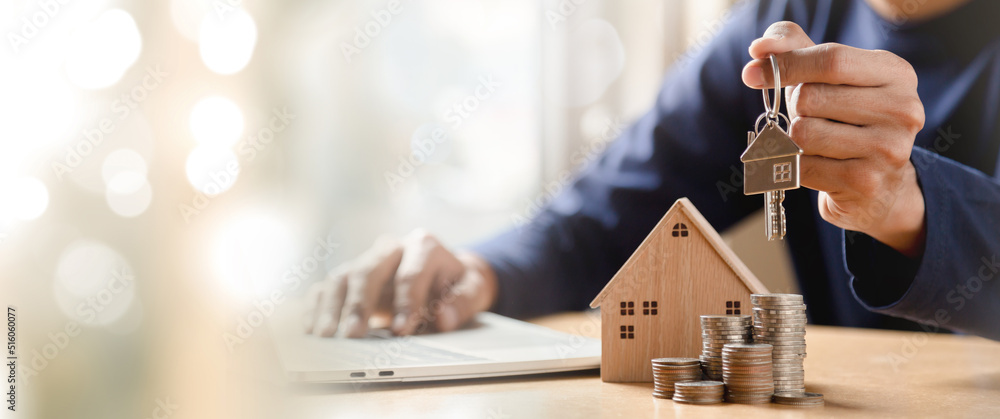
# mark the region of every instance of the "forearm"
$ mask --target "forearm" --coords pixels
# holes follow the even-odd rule
[[[845,245],[848,266],[854,276],[852,286],[856,296],[867,308],[880,313],[907,318],[937,327],[952,329],[1000,340],[1000,326],[995,319],[1000,318],[1000,281],[992,280],[1000,273],[1000,183],[974,170],[919,148],[915,148],[912,159],[917,172],[926,205],[926,247],[922,257],[907,265],[904,260],[883,255],[881,262],[872,258],[871,247],[866,245],[863,237],[854,236],[848,231]],[[895,288],[894,292],[884,293],[885,288]]]

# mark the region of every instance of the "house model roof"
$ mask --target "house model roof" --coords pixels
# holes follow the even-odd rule
[[[618,279],[636,263],[640,263],[646,254],[644,251],[650,243],[660,234],[669,234],[670,221],[676,213],[683,212],[692,223],[690,227],[698,230],[715,251],[743,283],[752,293],[768,293],[767,289],[724,242],[717,232],[690,201],[686,198],[681,198],[676,201],[625,263],[590,304],[590,307],[595,308],[599,307],[602,301],[619,283]]]
[[[804,152],[786,134],[782,133],[776,128],[770,125],[767,125],[741,156],[741,161],[746,162],[801,154]]]

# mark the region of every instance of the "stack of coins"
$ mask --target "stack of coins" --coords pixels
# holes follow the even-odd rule
[[[726,387],[725,400],[729,402],[747,404],[770,403],[774,391],[774,384],[771,367],[771,360],[772,346],[767,344],[726,344],[723,349],[723,380]]]
[[[753,306],[754,342],[773,345],[772,360],[775,392],[794,392],[801,393],[805,392],[803,361],[806,355],[805,331],[806,319],[805,306],[802,296],[797,294],[752,294],[751,299]]]
[[[750,343],[753,331],[752,327],[751,316],[747,315],[726,316],[722,315],[700,315],[703,341],[703,351],[700,357],[705,374],[709,379],[718,381],[722,379],[722,350],[724,345],[730,343]]]
[[[805,392],[801,393],[795,392],[783,392],[781,393],[775,393],[773,397],[773,401],[778,404],[797,406],[820,406],[824,405],[824,399],[822,394]]]
[[[651,360],[654,380],[654,389],[653,396],[659,398],[664,398],[669,399],[673,397],[675,383],[689,381],[696,381],[701,379],[702,375],[699,360],[694,358],[657,358]]]
[[[723,402],[724,387],[724,383],[719,381],[692,381],[688,382],[679,382],[674,384],[675,390],[673,397],[673,401],[689,404],[715,404]]]

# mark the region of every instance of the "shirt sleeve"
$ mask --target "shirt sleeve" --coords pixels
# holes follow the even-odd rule
[[[855,296],[867,309],[889,315],[906,318],[925,324],[929,331],[945,328],[1000,340],[1000,280],[996,280],[1000,267],[1000,183],[980,172],[916,146],[910,158],[916,168],[925,203],[926,231],[925,252],[920,260],[910,260],[866,236],[859,236],[845,241],[845,255],[848,268],[852,274],[851,285]]]
[[[471,249],[487,259],[499,277],[499,295],[492,310],[512,317],[528,317],[559,311],[584,309],[622,265],[677,198],[688,197],[717,229],[722,230],[763,205],[759,197],[745,197],[742,192],[742,170],[739,157],[746,146],[746,133],[753,121],[747,110],[763,111],[760,94],[742,85],[741,69],[750,59],[746,46],[765,28],[758,26],[762,6],[756,2],[748,2],[728,13],[726,26],[704,49],[681,57],[664,81],[653,109],[632,125],[595,161],[578,174],[571,186],[553,198],[529,223],[512,229]]]

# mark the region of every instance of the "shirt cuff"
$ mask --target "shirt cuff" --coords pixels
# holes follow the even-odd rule
[[[910,288],[920,267],[921,260],[912,259],[863,233],[845,230],[845,255],[848,268],[854,276],[852,283],[855,296],[866,305],[872,307],[883,307],[891,305],[901,299]]]
[[[942,158],[938,154],[915,146],[910,157],[917,171],[917,180],[925,201],[925,243],[923,256],[919,259],[910,259],[886,245],[862,233],[845,231],[845,256],[847,268],[852,275],[851,288],[856,299],[868,310],[888,315],[922,321],[932,317],[928,312],[939,291],[935,278],[941,270],[941,256],[947,254],[944,248],[946,234],[944,230],[951,213],[950,205],[945,198],[947,188],[940,176],[933,173],[940,168]]]

